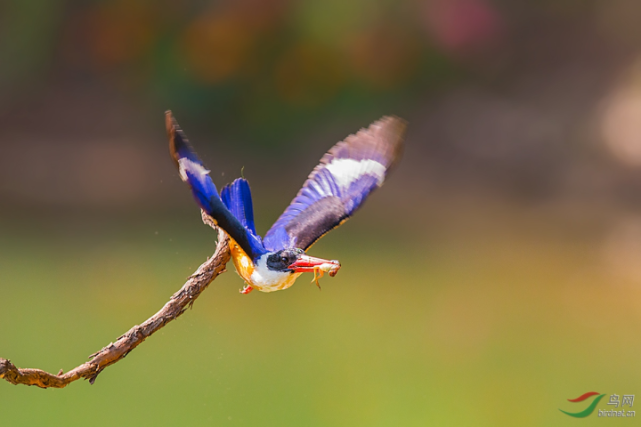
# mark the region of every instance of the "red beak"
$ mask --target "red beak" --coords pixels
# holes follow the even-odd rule
[[[319,258],[311,257],[307,255],[301,255],[298,260],[289,266],[288,268],[296,272],[302,273],[305,272],[313,272],[317,269],[328,273],[333,277],[341,267],[340,262],[335,260],[327,260]]]

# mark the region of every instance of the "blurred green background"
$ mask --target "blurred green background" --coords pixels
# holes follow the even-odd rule
[[[323,279],[321,293],[303,277],[286,293],[238,295],[242,282],[232,270],[215,281],[188,312],[99,376],[94,386],[82,380],[58,391],[0,384],[0,425],[120,425],[499,426],[603,425],[596,413],[579,421],[558,411],[580,411],[588,405],[566,402],[586,392],[641,395],[641,144],[641,3],[629,1],[382,0],[94,1],[64,0],[3,0],[0,7],[0,355],[21,366],[65,372],[154,313],[215,248],[215,233],[200,221],[200,213],[169,159],[162,112],[171,108],[210,169],[218,187],[243,173],[252,184],[259,232],[264,233],[288,203],[323,153],[334,143],[387,113],[409,120],[405,157],[389,180],[352,220],[314,246],[312,255],[341,260],[343,268],[337,277]],[[605,398],[597,409],[612,409]],[[634,418],[611,422],[630,425]]]

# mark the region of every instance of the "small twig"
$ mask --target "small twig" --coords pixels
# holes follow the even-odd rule
[[[173,320],[180,316],[198,297],[216,277],[225,271],[225,267],[230,258],[228,239],[225,233],[219,231],[219,240],[214,255],[199,267],[188,279],[181,289],[173,295],[170,299],[157,313],[140,325],[136,325],[118,339],[91,356],[89,361],[64,374],[61,370],[57,376],[38,369],[19,369],[8,360],[0,357],[0,377],[13,384],[34,385],[43,388],[63,388],[72,382],[82,378],[88,379],[92,385],[99,374],[107,367],[121,360],[147,338]],[[203,221],[212,227],[216,228],[212,220],[203,213]]]

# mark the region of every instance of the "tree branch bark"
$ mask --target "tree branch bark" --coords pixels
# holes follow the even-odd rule
[[[136,325],[123,335],[99,351],[89,356],[90,360],[66,373],[60,372],[56,375],[37,369],[19,369],[8,360],[0,357],[0,377],[13,384],[34,385],[43,388],[63,388],[72,382],[82,378],[88,379],[92,385],[100,373],[107,367],[121,360],[147,338],[170,322],[184,313],[215,278],[225,271],[225,267],[230,258],[230,254],[228,246],[228,238],[225,233],[219,230],[219,240],[214,255],[204,263],[188,278],[186,282],[157,313],[140,325]],[[214,228],[216,228],[211,219],[203,213],[203,221]]]

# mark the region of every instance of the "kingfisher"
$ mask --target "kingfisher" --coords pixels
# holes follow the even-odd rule
[[[318,280],[325,272],[334,277],[342,265],[336,260],[328,260],[307,255],[306,251],[320,238],[349,219],[364,202],[371,192],[382,185],[390,169],[397,161],[401,152],[407,122],[395,116],[386,116],[335,145],[321,158],[320,164],[315,167],[296,196],[263,238],[256,232],[250,187],[247,180],[240,178],[225,186],[219,194],[206,168],[193,149],[171,112],[167,110],[165,117],[171,155],[182,180],[188,184],[199,207],[217,226],[229,236],[229,248],[236,271],[245,282],[241,294],[249,294],[254,288],[265,293],[289,288],[303,272],[315,273],[313,281],[320,288]]]

